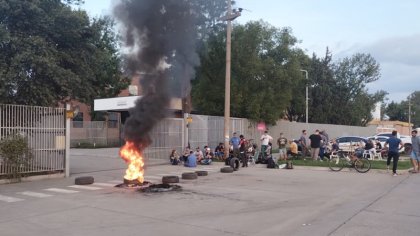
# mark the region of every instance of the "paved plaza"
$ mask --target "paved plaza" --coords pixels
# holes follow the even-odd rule
[[[0,236],[40,235],[45,236],[70,235],[74,236],[149,235],[277,235],[420,235],[420,205],[418,200],[420,195],[420,175],[403,174],[394,178],[389,174],[373,171],[366,174],[361,174],[354,171],[332,172],[322,168],[307,168],[297,167],[293,170],[269,169],[260,164],[232,173],[219,173],[223,163],[215,163],[209,166],[200,166],[193,170],[207,170],[210,175],[201,177],[196,180],[181,180],[182,191],[162,193],[142,193],[127,189],[116,188],[114,185],[122,182],[125,164],[117,155],[118,149],[107,149],[89,150],[78,149],[72,150],[71,179],[58,178],[13,184],[0,185]],[[158,161],[149,162],[145,175],[148,181],[159,183],[162,176],[169,175],[177,175],[192,170],[181,166],[160,165]],[[74,186],[74,177],[91,174],[95,179],[94,185]]]

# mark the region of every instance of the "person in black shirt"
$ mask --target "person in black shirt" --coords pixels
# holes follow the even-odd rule
[[[319,130],[316,130],[314,134],[312,134],[309,136],[311,149],[311,156],[313,160],[317,160],[318,158],[319,153],[320,149],[321,143],[322,138],[320,134],[319,135]]]

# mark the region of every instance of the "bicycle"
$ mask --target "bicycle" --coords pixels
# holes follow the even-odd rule
[[[354,153],[348,152],[350,153],[346,153],[342,151],[339,151],[335,154],[330,156],[329,164],[329,168],[333,171],[339,171],[343,169],[346,166],[350,168],[354,168],[360,173],[365,173],[369,171],[371,167],[371,165],[370,161],[366,158],[361,157],[361,158],[357,157]]]

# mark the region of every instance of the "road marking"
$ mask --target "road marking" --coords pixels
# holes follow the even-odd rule
[[[67,193],[65,194],[76,193],[80,191],[71,190],[56,188],[49,188],[44,190],[49,191],[60,193]]]
[[[156,174],[159,176],[168,176],[170,174],[166,173],[164,174]]]
[[[0,196],[0,201],[8,202],[9,203],[23,201],[24,199],[17,198],[1,195]]]
[[[16,194],[19,194],[27,196],[42,198],[50,197],[53,196],[53,195],[42,193],[27,191],[23,192],[19,192]]]
[[[101,186],[106,187],[115,187],[115,184],[109,183],[93,183],[93,185]]]
[[[145,176],[145,179],[162,179],[162,176]]]
[[[99,190],[103,188],[99,187],[89,186],[81,185],[74,185],[70,186],[67,187],[69,187],[78,189],[87,190]]]
[[[169,174],[180,175],[184,172],[169,172]]]

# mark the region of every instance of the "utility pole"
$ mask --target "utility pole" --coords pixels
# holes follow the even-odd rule
[[[227,15],[223,17],[222,16],[221,20],[227,21],[227,28],[226,51],[226,64],[225,87],[225,99],[224,122],[224,135],[225,141],[224,139],[225,151],[225,157],[229,154],[229,143],[230,121],[230,89],[231,67],[231,34],[232,28],[231,21],[235,19],[241,15],[241,12],[235,10],[232,14],[231,0],[228,0]]]
[[[306,83],[306,97],[305,101],[306,115],[306,124],[308,124],[308,99],[309,101],[308,94],[308,71],[306,70],[301,69],[300,71],[304,72],[305,73]]]
[[[411,119],[411,94],[408,99],[409,104],[407,105],[409,105],[408,109],[409,107],[408,114],[409,131],[410,135],[412,130]]]

